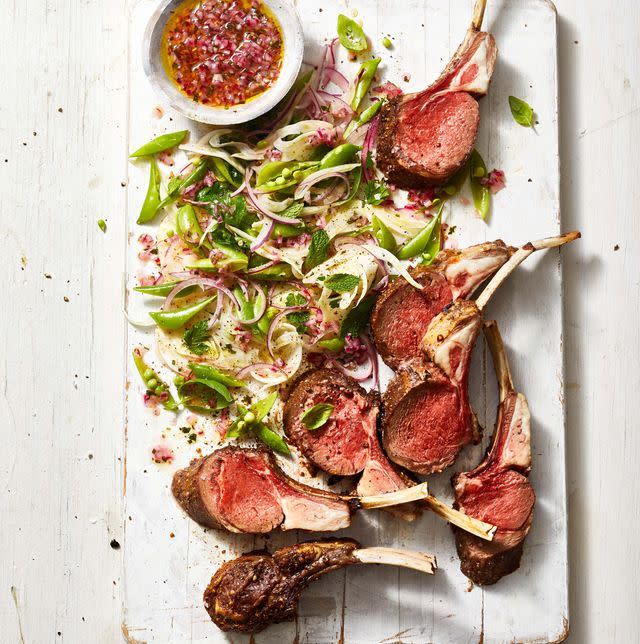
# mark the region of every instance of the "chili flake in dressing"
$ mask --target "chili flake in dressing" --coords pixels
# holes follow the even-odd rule
[[[229,107],[243,103],[259,95],[271,87],[277,79],[281,68],[283,52],[283,38],[279,25],[266,7],[258,0],[187,0],[169,19],[162,36],[161,53],[166,72],[184,94],[198,103],[220,107]]]

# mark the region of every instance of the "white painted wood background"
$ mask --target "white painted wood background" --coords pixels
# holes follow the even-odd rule
[[[4,456],[0,465],[0,553],[0,625],[3,642],[117,642],[121,640],[121,552],[108,546],[111,539],[122,540],[123,437],[121,432],[124,331],[120,308],[124,242],[127,106],[126,1],[4,0],[0,52],[3,86],[0,96],[0,213],[1,267],[9,285],[0,319],[1,382],[0,423]],[[558,0],[563,227],[583,230],[583,241],[564,251],[567,443],[570,502],[572,642],[635,642],[638,637],[638,486],[634,481],[640,439],[633,401],[640,387],[638,220],[635,207],[640,196],[636,152],[640,131],[640,66],[636,42],[640,27],[640,6],[630,0],[608,3]],[[96,228],[96,219],[105,218],[109,228],[105,236]]]

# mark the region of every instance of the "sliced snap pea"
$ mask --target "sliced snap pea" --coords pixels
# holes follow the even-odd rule
[[[152,296],[165,297],[181,282],[178,281],[171,282],[168,282],[157,285],[138,287],[134,287],[134,291]],[[188,287],[182,291],[178,292],[178,297],[185,296],[194,291],[196,287]]]
[[[144,224],[150,222],[156,215],[160,207],[161,202],[159,190],[160,186],[160,174],[156,160],[152,157],[150,165],[150,174],[147,192],[139,215],[137,221],[138,224]]]
[[[394,236],[387,226],[375,215],[372,218],[372,222],[374,234],[379,244],[382,248],[394,253],[397,251],[397,243]]]
[[[405,244],[397,253],[397,257],[402,260],[406,260],[415,257],[423,252],[429,243],[435,230],[439,228],[439,224],[444,204],[442,204],[436,216],[412,239]]]
[[[371,121],[378,113],[385,101],[379,100],[374,102],[366,108],[355,118],[348,125],[344,133],[343,138],[346,139],[359,127]]]
[[[172,185],[168,192],[167,196],[162,200],[158,206],[158,211],[170,203],[186,188],[200,180],[205,176],[208,170],[208,161],[202,159],[196,163],[194,169],[182,180]]]
[[[441,240],[440,232],[441,224],[440,217],[440,213],[436,216],[437,222],[430,240],[429,241],[422,254],[422,264],[427,266],[432,264],[440,250],[440,238]]]
[[[490,189],[479,181],[487,175],[487,169],[483,159],[476,149],[471,156],[469,168],[471,188],[475,209],[480,217],[485,220],[489,211],[491,199]]]
[[[210,258],[205,258],[193,261],[187,268],[190,270],[199,270],[207,272],[217,271],[222,268],[231,272],[242,271],[246,270],[248,263],[248,258],[246,254],[233,248],[228,247],[218,243],[214,243],[213,247],[225,257],[213,263]]]
[[[191,246],[198,245],[204,233],[201,227],[195,210],[191,204],[186,204],[179,208],[176,215],[176,230],[181,239]],[[210,249],[210,245],[206,240],[202,243]]]
[[[295,226],[290,224],[286,224],[276,223],[274,229],[272,233],[271,238],[276,238],[280,237],[286,239],[297,237],[304,233],[306,229],[305,225],[301,225]]]
[[[164,134],[150,141],[131,154],[129,158],[136,158],[156,154],[172,148],[180,144],[188,134],[188,130],[187,130]]]
[[[242,181],[242,178],[237,175],[239,175],[238,171],[221,158],[215,157],[210,157],[218,177],[219,178],[237,188]]]
[[[144,362],[143,355],[139,348],[133,349],[133,360],[138,372],[146,387],[150,391],[158,395],[168,391],[168,387],[162,380],[159,375]],[[163,404],[164,408],[170,411],[176,411],[178,407],[177,401],[168,392],[168,398]]]
[[[324,156],[320,162],[320,169],[327,169],[347,164],[352,162],[355,156],[362,148],[356,145],[348,143],[344,143],[331,150]]]
[[[364,51],[368,48],[368,44],[366,36],[361,26],[353,20],[343,14],[339,14],[337,24],[337,32],[340,43],[348,50],[354,52],[360,52]]]
[[[335,352],[339,352],[343,350],[345,343],[344,339],[337,337],[319,341],[315,344],[318,346],[329,351]]]
[[[263,442],[266,446],[275,451],[284,455],[290,455],[290,451],[286,443],[280,435],[279,435],[262,423],[258,423],[253,428],[253,430],[258,439]]]
[[[196,315],[202,311],[216,299],[216,296],[212,296],[195,304],[169,311],[161,311],[153,312],[149,314],[159,327],[166,330],[175,330],[182,327]]]
[[[190,363],[189,367],[198,378],[209,380],[215,380],[229,387],[245,387],[246,383],[242,381],[226,375],[209,365]]]
[[[377,58],[362,63],[360,70],[358,74],[358,79],[351,103],[351,108],[355,111],[357,111],[368,91],[370,87],[381,59]]]
[[[268,267],[261,271],[252,274],[252,277],[257,280],[282,281],[286,281],[292,279],[291,265],[282,262]]]

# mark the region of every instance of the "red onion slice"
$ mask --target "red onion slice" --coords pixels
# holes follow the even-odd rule
[[[307,307],[303,306],[292,306],[284,309],[273,318],[269,327],[266,340],[266,345],[270,355],[275,361],[275,355],[273,350],[272,341],[273,334],[278,324],[283,317],[288,314],[292,312],[304,310]]]
[[[250,247],[250,251],[255,251],[259,249],[267,242],[271,235],[275,227],[275,223],[273,219],[265,219],[261,230],[259,234],[251,244]]]

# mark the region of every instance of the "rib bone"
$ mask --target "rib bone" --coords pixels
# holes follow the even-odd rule
[[[429,574],[433,574],[437,568],[436,556],[402,549],[379,547],[374,547],[354,551],[352,555],[362,563],[392,565],[417,570]]]
[[[403,504],[418,501],[425,499],[429,496],[428,485],[426,482],[399,491],[359,498],[350,496],[342,496],[343,499],[349,501],[356,501],[358,508],[367,509],[381,508]]]

